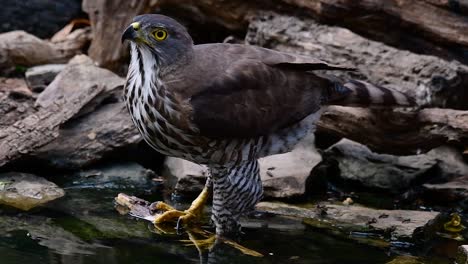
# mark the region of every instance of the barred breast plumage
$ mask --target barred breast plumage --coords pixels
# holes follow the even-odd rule
[[[162,154],[183,158],[197,163],[208,164],[238,164],[261,157],[290,151],[297,141],[310,131],[314,123],[313,120],[319,117],[318,113],[314,114],[293,126],[269,135],[248,138],[228,139],[214,139],[200,136],[196,128],[190,125],[182,126],[180,103],[172,92],[166,89],[165,85],[159,77],[159,70],[157,60],[150,50],[131,44],[131,60],[124,92],[125,101],[134,123],[147,143]]]

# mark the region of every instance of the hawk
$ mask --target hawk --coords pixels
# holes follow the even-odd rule
[[[173,19],[159,14],[138,15],[123,33],[122,40],[130,40],[131,58],[124,91],[124,97],[132,119],[145,141],[156,150],[166,155],[177,157],[208,166],[210,174],[202,192],[186,211],[178,211],[163,202],[154,203],[153,209],[165,212],[156,219],[155,223],[171,221],[186,225],[200,217],[203,206],[212,192],[212,220],[216,228],[216,234],[223,235],[239,230],[239,216],[252,209],[262,196],[262,183],[260,179],[258,158],[288,152],[304,137],[313,130],[322,106],[327,104],[396,105],[413,105],[413,100],[402,93],[357,80],[345,81],[319,73],[316,70],[350,70],[349,68],[332,65],[311,57],[285,53],[259,47],[239,44],[211,44],[195,45],[185,27]]]

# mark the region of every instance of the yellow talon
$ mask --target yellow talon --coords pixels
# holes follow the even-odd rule
[[[154,203],[150,206],[152,212],[159,211],[163,211],[163,213],[155,218],[154,224],[161,224],[167,222],[177,222],[177,228],[181,225],[185,227],[195,223],[199,223],[202,216],[204,206],[209,196],[209,190],[206,186],[198,197],[193,201],[191,205],[188,209],[184,211],[180,211],[165,203],[161,202]]]

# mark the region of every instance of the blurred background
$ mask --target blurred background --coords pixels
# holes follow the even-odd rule
[[[160,13],[175,18],[187,27],[196,44],[218,42],[255,45],[286,52],[309,55],[330,63],[356,68],[355,72],[329,72],[345,78],[353,78],[396,89],[415,97],[419,105],[417,109],[375,109],[333,106],[327,108],[319,122],[316,135],[303,141],[293,152],[261,159],[262,180],[265,188],[265,201],[258,205],[258,211],[243,219],[244,232],[239,241],[241,245],[261,253],[264,257],[252,257],[233,247],[223,248],[224,263],[452,263],[467,263],[468,250],[465,230],[468,200],[468,0],[260,0],[256,1],[226,0],[67,0],[3,0],[0,15],[0,252],[1,263],[197,263],[210,257],[185,242],[189,234],[159,231],[150,223],[119,214],[114,208],[114,198],[120,191],[149,201],[164,200],[183,209],[203,189],[207,168],[176,158],[165,157],[147,146],[132,123],[121,97],[129,57],[127,44],[120,41],[122,32],[137,14]]]

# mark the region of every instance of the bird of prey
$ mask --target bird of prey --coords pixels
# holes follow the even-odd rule
[[[212,192],[212,219],[218,235],[225,235],[239,230],[239,216],[252,209],[262,196],[262,187],[257,159],[271,155],[288,152],[304,137],[314,129],[314,124],[319,117],[322,105],[333,104],[348,105],[352,104],[371,105],[412,105],[412,99],[399,92],[356,80],[346,81],[319,73],[316,70],[350,70],[349,68],[332,65],[311,57],[285,53],[254,46],[223,43],[195,45],[186,29],[174,19],[158,14],[138,15],[123,33],[122,40],[130,40],[131,58],[124,91],[125,101],[134,123],[146,142],[158,151],[166,155],[177,157],[208,166],[210,174],[203,191],[186,211],[178,211],[163,202],[154,203],[153,209],[164,211],[154,222],[176,221],[180,224],[188,225],[200,217],[203,206]]]

